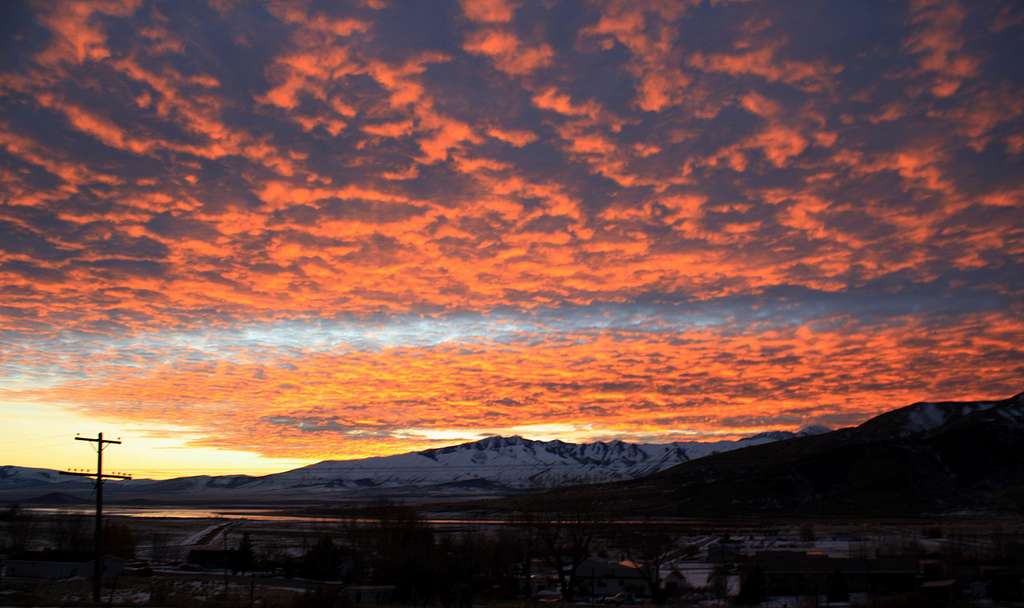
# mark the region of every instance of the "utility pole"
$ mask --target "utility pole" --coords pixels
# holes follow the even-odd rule
[[[91,442],[96,443],[97,459],[96,473],[73,471],[61,471],[60,475],[66,475],[95,478],[95,490],[96,499],[95,514],[93,595],[94,603],[99,605],[101,601],[101,586],[103,569],[103,483],[104,479],[118,479],[127,480],[132,479],[130,475],[118,473],[103,474],[103,451],[108,444],[121,444],[121,440],[105,440],[101,431],[96,438],[75,436],[75,440]]]
[[[228,546],[228,531],[231,525],[227,524],[223,529],[224,553],[223,552],[224,566],[224,591],[225,601],[227,600],[228,590],[228,563],[229,559]]]

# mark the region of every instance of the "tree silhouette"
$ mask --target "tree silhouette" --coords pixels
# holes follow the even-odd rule
[[[244,572],[250,572],[255,569],[255,553],[249,532],[244,532],[237,550],[237,562],[236,566],[239,571]]]

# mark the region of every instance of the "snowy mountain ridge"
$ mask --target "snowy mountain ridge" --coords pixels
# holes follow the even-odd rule
[[[967,402],[918,402],[902,408],[886,412],[867,421],[858,427],[879,438],[888,437],[906,437],[921,433],[930,432],[976,414],[991,412],[1001,417],[1009,424],[1021,424],[1022,410],[1024,406],[1024,392],[1005,400],[991,400]]]
[[[495,436],[468,443],[394,455],[348,460],[328,460],[285,472],[258,477],[244,475],[196,476],[159,480],[142,479],[106,484],[107,492],[113,497],[182,497],[187,496],[264,498],[329,496],[404,489],[430,489],[441,492],[523,490],[639,478],[684,462],[717,453],[827,431],[818,427],[798,432],[774,431],[735,441],[683,442],[660,444],[637,444],[619,440],[579,444],[560,441],[536,441],[517,436],[507,437]],[[83,478],[63,477],[53,470],[2,465],[0,469],[0,498],[29,492],[54,491],[78,493],[91,489],[92,482]]]
[[[496,436],[469,443],[391,456],[339,461],[325,461],[275,476],[292,479],[304,484],[360,485],[378,487],[425,486],[472,483],[512,489],[528,489],[639,478],[678,464],[720,452],[821,432],[820,428],[799,432],[775,431],[736,441],[696,442],[678,442],[662,444],[636,444],[619,440],[578,444],[559,441],[536,441],[517,436],[507,437]]]
[[[405,496],[413,497],[499,494],[526,490],[641,478],[672,467],[713,454],[830,432],[824,427],[810,427],[799,432],[769,431],[736,441],[682,442],[659,444],[630,443],[619,440],[578,444],[559,441],[538,441],[517,437],[491,437],[468,443],[401,454],[349,460],[328,460],[285,472],[262,476],[234,475],[180,477],[163,480],[140,479],[107,483],[105,493],[114,500],[222,502],[270,502]],[[1024,393],[999,401],[918,403],[881,414],[839,434],[854,432],[859,441],[885,441],[896,438],[926,436],[986,420],[995,428],[1024,429]],[[27,501],[48,496],[50,500],[82,500],[90,497],[93,485],[89,479],[61,476],[54,470],[0,465],[0,502]]]

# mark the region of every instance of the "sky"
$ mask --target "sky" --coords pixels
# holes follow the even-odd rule
[[[318,460],[395,453],[503,434],[543,439],[661,441],[736,438],[771,429],[853,425],[880,412],[921,400],[1005,398],[1024,388],[1024,5],[1008,1],[813,2],[669,1],[275,2],[114,0],[11,2],[0,12],[0,463],[61,468],[87,465],[93,454],[73,434],[104,432],[125,442],[107,452],[113,466],[143,476],[280,470]]]

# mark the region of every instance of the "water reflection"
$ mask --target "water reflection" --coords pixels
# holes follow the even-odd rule
[[[213,509],[180,507],[128,507],[104,506],[104,515],[137,518],[216,519],[240,519],[266,521],[305,521],[310,522],[325,521],[335,521],[339,518],[282,514],[277,509],[255,508],[217,508]],[[42,514],[73,514],[92,515],[95,511],[89,507],[34,507],[26,510]]]

